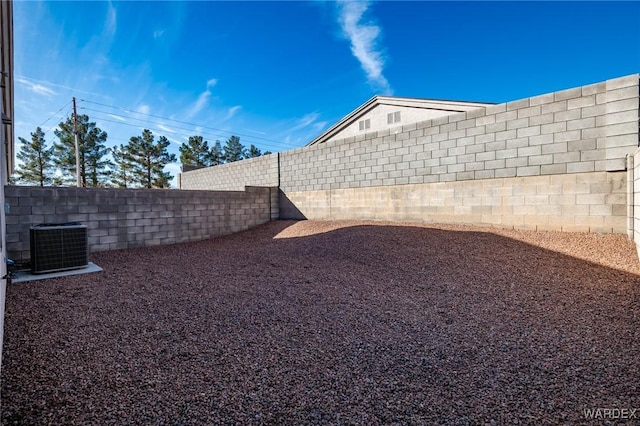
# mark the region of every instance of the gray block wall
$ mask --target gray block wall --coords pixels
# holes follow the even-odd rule
[[[182,189],[227,190],[242,190],[246,186],[278,187],[278,154],[271,154],[264,156],[240,161],[207,168],[200,169],[182,173],[179,176],[179,187]]]
[[[637,251],[640,258],[640,149],[635,151],[631,161],[633,169],[633,181],[631,189],[630,205],[628,207],[629,215],[632,219],[632,223],[629,224],[629,232],[636,245]]]
[[[269,221],[278,215],[278,188],[248,187],[242,191],[181,191],[175,190],[139,189],[67,188],[5,186],[5,195],[8,211],[6,215],[7,231],[7,250],[9,258],[18,261],[25,261],[30,258],[29,235],[30,226],[42,223],[80,222],[88,226],[88,242],[90,251],[98,251],[195,241],[238,232]]]
[[[281,188],[284,192],[399,185],[558,174],[625,170],[625,156],[633,153],[638,144],[638,123],[639,75],[631,76],[497,105],[424,122],[409,124],[398,128],[293,150],[281,154]]]
[[[603,230],[610,232],[627,232],[628,201],[623,192],[631,179],[626,174],[626,156],[634,154],[639,142],[639,75],[635,74],[602,82],[510,102],[436,119],[283,152],[267,170],[278,170],[281,217],[334,219],[363,218],[394,220],[432,220],[512,226],[526,226],[534,229]],[[257,184],[266,173],[250,160],[182,174],[184,189],[209,187],[220,189],[234,189],[239,179],[244,184]],[[448,184],[461,184],[447,190],[476,195],[450,199],[428,199]],[[521,192],[532,196],[506,200],[499,197],[488,197],[482,205],[476,205],[489,187],[499,195]],[[550,193],[542,191],[538,177],[568,177],[554,180],[555,184]],[[410,205],[418,199],[422,203],[419,207]],[[369,200],[377,200],[374,206],[368,205]],[[406,199],[408,204],[395,202]]]
[[[235,190],[245,185],[274,186],[279,184],[283,192],[399,185],[514,177],[625,170],[625,156],[633,153],[638,143],[639,75],[635,74],[598,83],[510,102],[441,118],[297,149],[273,155],[182,173],[181,189],[214,189]]]

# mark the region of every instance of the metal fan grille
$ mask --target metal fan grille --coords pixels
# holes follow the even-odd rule
[[[50,226],[40,225],[31,228],[31,265],[32,273],[41,273],[59,271],[86,267],[88,263],[87,234],[87,227],[83,225],[62,226],[48,225]]]

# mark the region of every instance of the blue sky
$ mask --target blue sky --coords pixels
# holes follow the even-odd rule
[[[343,2],[316,1],[256,2],[195,1],[191,2],[16,1],[14,5],[16,137],[26,137],[40,125],[47,133],[47,142],[54,142],[53,128],[69,114],[72,96],[78,98],[79,113],[86,114],[109,134],[108,145],[120,144],[147,128],[172,140],[171,152],[178,153],[178,146],[191,135],[202,134],[210,142],[238,135],[243,143],[276,152],[302,146],[376,94],[458,100],[504,102],[640,72],[640,2],[431,2],[427,1]],[[176,163],[168,168],[175,175],[179,167]]]

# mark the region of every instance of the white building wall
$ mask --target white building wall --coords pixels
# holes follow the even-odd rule
[[[331,141],[364,134],[402,126],[411,123],[415,123],[449,115],[456,113],[448,110],[424,109],[400,106],[392,105],[378,105],[359,118],[333,137],[328,140]],[[399,111],[401,118],[400,122],[388,124],[387,114],[393,113]],[[360,130],[359,125],[360,121],[366,120],[370,120],[370,128],[362,130]]]
[[[2,361],[2,350],[4,322],[7,276],[6,255],[6,240],[5,199],[4,188],[8,180],[8,174],[12,167],[13,159],[12,147],[13,143],[12,137],[13,133],[11,123],[4,123],[0,124],[0,366]],[[3,117],[10,121],[13,117],[13,33],[12,2],[3,0],[0,4],[0,46],[1,50],[0,59],[0,70],[5,74],[1,81],[5,84],[0,85],[0,111]]]

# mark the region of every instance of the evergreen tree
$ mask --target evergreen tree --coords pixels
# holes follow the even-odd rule
[[[180,161],[183,165],[190,166],[203,167],[210,166],[212,161],[212,154],[209,148],[208,142],[203,140],[203,136],[190,136],[187,143],[183,143],[179,148],[180,154]]]
[[[125,146],[121,144],[121,145],[113,147],[111,150],[111,154],[113,158],[113,173],[111,177],[111,184],[120,188],[127,188],[132,186],[133,182],[133,164]]]
[[[218,164],[223,164],[225,161],[223,149],[219,140],[216,140],[215,144],[211,147],[211,166],[220,165]]]
[[[224,147],[224,158],[227,163],[242,160],[244,156],[245,147],[241,144],[239,137],[235,136],[231,136],[227,141]]]
[[[150,130],[144,129],[141,136],[137,136],[131,137],[129,142],[125,148],[127,155],[133,166],[133,182],[136,184],[145,188],[167,188],[170,186],[169,181],[174,177],[167,172],[164,172],[164,168],[168,163],[176,161],[176,155],[168,153],[167,148],[170,143],[166,137],[160,136],[156,143],[155,138]]]
[[[77,115],[78,127],[80,163],[80,176],[82,186],[99,186],[104,180],[107,175],[106,167],[111,163],[103,157],[109,152],[105,145],[107,133],[98,128],[94,122],[89,122],[88,115]],[[54,143],[54,163],[62,172],[63,180],[68,183],[74,182],[76,174],[76,161],[74,127],[73,117],[69,117],[65,122],[61,122],[58,129],[54,132],[60,143]]]
[[[53,180],[53,168],[52,159],[53,147],[47,147],[43,132],[39,126],[31,135],[31,142],[19,136],[19,140],[22,144],[20,150],[17,154],[17,158],[23,163],[16,171],[16,176],[18,180],[25,183],[36,184],[42,186],[51,184]]]
[[[251,144],[249,148],[245,154],[245,158],[250,158],[259,157],[263,155],[260,149],[255,146],[256,145]]]
[[[110,149],[103,145],[100,147],[95,147],[92,149],[88,150],[85,156],[86,162],[87,182],[86,186],[93,187],[103,187],[110,179],[111,174],[109,168],[113,167],[113,163],[106,157],[111,151]]]

